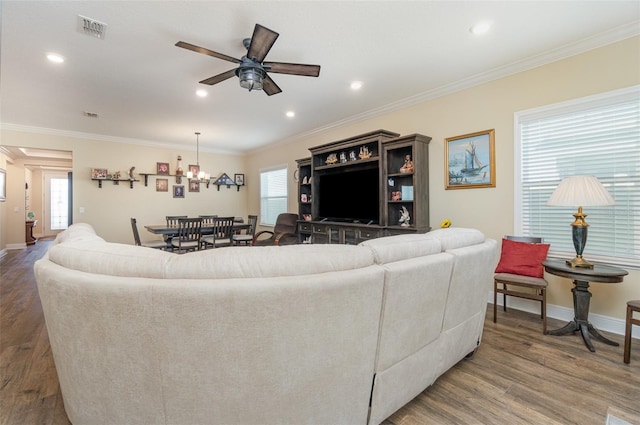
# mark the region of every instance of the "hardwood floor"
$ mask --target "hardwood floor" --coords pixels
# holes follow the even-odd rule
[[[608,412],[634,425],[640,425],[640,341],[633,340],[631,364],[626,366],[622,360],[623,336],[606,334],[610,338],[620,343],[621,347],[612,347],[595,341],[596,353],[589,352],[577,334],[559,337],[541,335],[541,320],[532,314],[511,310],[505,313],[499,310],[498,323],[493,323],[489,304],[482,343],[473,358],[464,360],[438,379],[434,384],[385,421],[383,425],[472,424],[605,424]],[[35,424],[69,424],[63,405],[33,273],[33,263],[43,255],[51,241],[41,241],[25,250],[9,251],[0,261],[0,424],[12,425]],[[550,330],[563,325],[560,321],[549,319]]]

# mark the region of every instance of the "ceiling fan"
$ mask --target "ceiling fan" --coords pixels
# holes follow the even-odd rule
[[[269,97],[282,91],[267,73],[269,72],[295,75],[319,77],[320,65],[312,65],[276,62],[265,62],[264,59],[280,34],[256,23],[252,37],[243,40],[243,44],[247,51],[246,55],[239,59],[182,41],[176,42],[176,46],[238,64],[237,68],[200,81],[200,83],[212,85],[222,82],[236,75],[240,81],[240,86],[249,90],[263,90]]]

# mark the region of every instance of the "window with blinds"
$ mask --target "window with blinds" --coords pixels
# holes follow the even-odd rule
[[[279,168],[260,172],[260,191],[261,195],[260,202],[260,216],[262,225],[273,226],[279,214],[287,212],[287,168]]]
[[[540,236],[551,245],[550,255],[567,258],[575,257],[571,231],[572,215],[578,208],[546,206],[547,200],[564,177],[575,175],[593,175],[606,187],[616,201],[615,207],[583,207],[589,224],[587,243],[583,255],[589,261],[598,261],[625,266],[640,267],[640,85],[608,93],[521,112],[515,114],[515,232],[522,235]]]

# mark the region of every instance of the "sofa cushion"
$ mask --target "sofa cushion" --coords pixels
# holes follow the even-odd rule
[[[485,237],[483,233],[476,229],[452,227],[451,228],[437,229],[425,234],[426,238],[432,238],[437,239],[441,243],[443,251],[460,248],[462,247],[481,244],[485,241]]]
[[[406,235],[399,235],[373,239],[360,243],[361,246],[366,247],[372,251],[378,264],[384,264],[411,258],[419,257],[442,252],[441,244],[439,240],[431,238],[425,238],[425,234],[408,234]]]
[[[520,242],[502,238],[502,250],[500,260],[494,273],[507,273],[542,278],[544,275],[544,270],[541,263],[546,259],[550,246],[549,244],[539,244]]]
[[[215,279],[238,278],[277,277],[303,275],[350,270],[362,268],[374,264],[373,255],[370,250],[357,246],[341,245],[321,245],[302,244],[297,245],[262,247],[230,247],[211,249],[192,253],[185,255],[171,255],[167,262],[165,278],[200,278]]]
[[[166,260],[174,254],[154,249],[124,244],[108,243],[98,237],[90,238],[84,234],[76,235],[73,239],[65,238],[65,242],[52,246],[48,252],[49,260],[65,268],[96,274],[129,277],[163,278]]]

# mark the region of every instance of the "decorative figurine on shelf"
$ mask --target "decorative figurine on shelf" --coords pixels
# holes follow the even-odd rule
[[[406,155],[405,157],[405,161],[403,165],[400,169],[400,173],[406,174],[411,173],[413,173],[414,169],[414,166],[410,155]]]
[[[114,171],[112,175],[112,180],[119,180],[121,177],[121,172],[119,171]]]
[[[359,156],[360,159],[367,159],[371,157],[371,154],[366,146],[362,146],[360,149]]]
[[[355,151],[351,150],[353,151],[350,151],[349,156],[349,160],[352,161],[356,161],[357,159]]]
[[[400,201],[401,199],[401,192],[399,191],[393,191],[392,193],[391,200],[394,201]]]
[[[405,227],[410,226],[410,216],[408,210],[403,206],[401,210],[401,215],[399,221],[400,225]]]
[[[336,154],[334,153],[330,154],[329,154],[325,162],[327,164],[334,164],[338,162],[338,159]]]
[[[340,161],[341,163],[345,163],[347,162],[347,158],[345,152],[341,152],[340,155]]]
[[[179,154],[177,159],[178,159],[176,172],[176,176],[181,176],[183,175],[182,160],[181,156]]]

